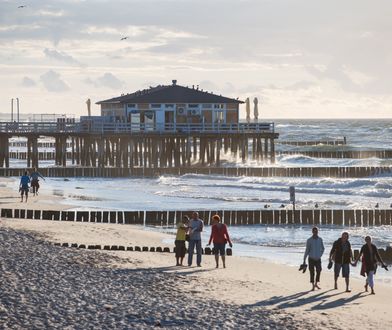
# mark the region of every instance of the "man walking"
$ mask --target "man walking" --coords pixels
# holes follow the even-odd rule
[[[320,289],[318,284],[320,281],[320,274],[322,269],[321,264],[321,258],[325,250],[322,238],[318,236],[318,228],[313,226],[312,231],[312,236],[307,240],[305,253],[304,254],[304,259],[303,263],[306,264],[306,258],[308,257],[309,268],[310,276],[310,281],[312,284],[312,292],[315,288]],[[316,272],[316,279],[315,276],[315,270]]]
[[[188,251],[188,266],[191,266],[192,264],[194,249],[196,246],[197,260],[197,266],[201,268],[201,258],[202,252],[201,237],[201,233],[203,230],[204,224],[203,222],[200,218],[199,220],[199,216],[198,212],[193,212],[192,217],[189,223],[189,235],[190,237]]]
[[[335,277],[334,276],[335,283],[334,288],[338,290],[337,281],[341,269],[342,271],[342,275],[345,279],[346,285],[346,292],[352,292],[349,288],[349,284],[350,264],[353,259],[353,255],[350,242],[348,240],[350,235],[346,232],[343,232],[340,238],[333,243],[333,246],[330,252],[329,258],[330,262],[333,260],[335,261],[334,269],[334,273]]]

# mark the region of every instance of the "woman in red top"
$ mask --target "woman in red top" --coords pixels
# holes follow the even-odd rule
[[[232,243],[229,236],[226,225],[221,223],[219,215],[214,215],[212,218],[213,223],[212,227],[211,234],[208,245],[213,241],[214,245],[214,251],[216,264],[216,268],[220,267],[219,266],[219,254],[222,260],[223,266],[225,269],[225,246],[227,241],[232,248]]]

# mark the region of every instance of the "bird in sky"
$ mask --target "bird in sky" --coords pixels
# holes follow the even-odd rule
[[[22,5],[18,6],[18,8],[25,8],[27,6],[25,5]]]
[[[120,41],[128,39],[130,37],[126,36],[128,37],[123,37],[119,40],[122,40]]]

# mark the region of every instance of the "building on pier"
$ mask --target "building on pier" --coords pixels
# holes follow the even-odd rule
[[[13,122],[0,122],[0,167],[10,167],[10,144],[14,137],[27,139],[16,157],[26,159],[27,167],[38,167],[40,160],[54,160],[54,165],[64,167],[70,165],[97,168],[114,167],[124,169],[134,169],[138,168],[157,170],[161,168],[171,168],[176,169],[197,166],[220,167],[226,159],[245,162],[249,159],[266,163],[275,163],[275,141],[278,137],[273,123],[264,122],[243,123],[239,122],[239,105],[244,102],[237,99],[228,98],[201,90],[198,86],[192,88],[179,86],[174,79],[171,85],[160,86],[98,102],[101,107],[101,116],[82,116],[79,121],[62,119],[52,122],[19,122],[16,127]],[[55,140],[51,146],[55,150],[40,155],[38,148],[43,143],[37,141],[42,138]]]
[[[245,102],[239,100],[221,96],[199,89],[199,86],[186,87],[178,85],[176,80],[173,80],[171,85],[160,85],[132,93],[109,99],[97,102],[101,107],[101,116],[106,118],[110,121],[123,122],[131,123],[133,128],[137,129],[139,125],[160,131],[177,124],[198,124],[215,125],[238,124],[239,120],[239,104]]]

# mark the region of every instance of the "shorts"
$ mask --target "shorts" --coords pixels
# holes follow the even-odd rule
[[[183,258],[185,255],[186,250],[185,241],[179,240],[175,240],[175,251],[176,258]]]
[[[214,245],[213,249],[214,255],[218,255],[219,254],[220,256],[224,256],[225,254],[225,245],[227,244],[223,243],[214,243]]]
[[[334,268],[334,272],[336,277],[339,277],[340,271],[341,269],[342,271],[342,277],[344,278],[348,278],[350,273],[350,265],[348,264],[339,264],[335,263]]]
[[[25,195],[24,194],[27,196],[29,191],[29,187],[24,186],[20,188],[21,195]]]

